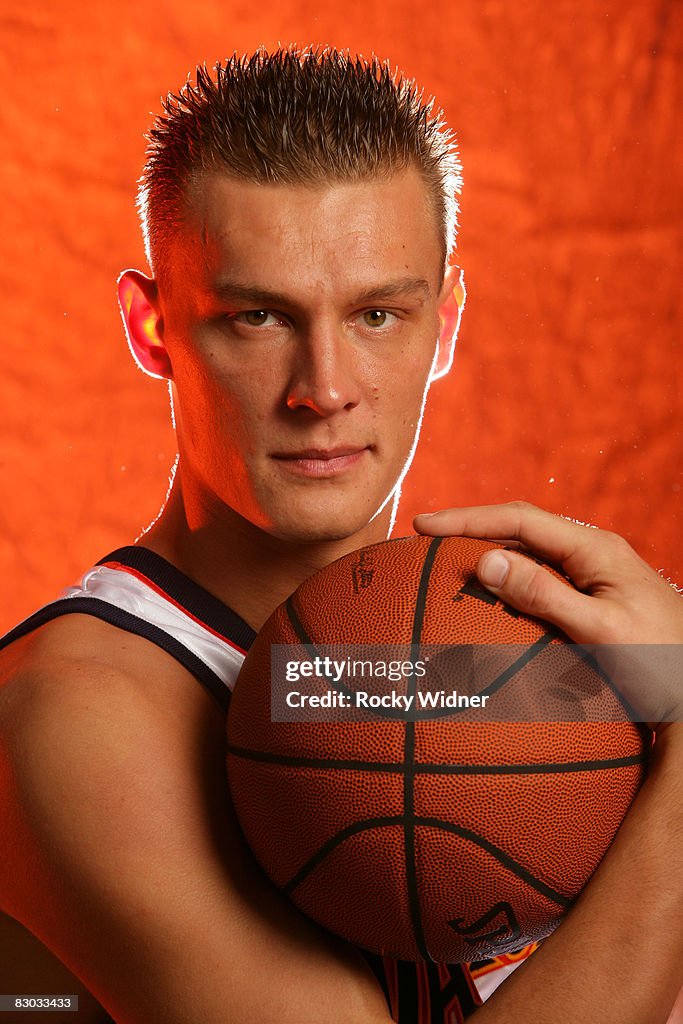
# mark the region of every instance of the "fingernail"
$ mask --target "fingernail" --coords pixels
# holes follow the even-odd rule
[[[500,551],[493,551],[482,559],[479,571],[479,577],[482,583],[489,587],[496,588],[502,587],[509,573],[509,562],[506,556]]]
[[[437,512],[429,512],[427,513],[418,513],[416,517],[425,518],[430,518],[438,514]]]

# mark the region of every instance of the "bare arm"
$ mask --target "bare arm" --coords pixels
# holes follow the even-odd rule
[[[602,864],[560,928],[544,942],[540,950],[496,991],[490,1001],[473,1016],[476,1022],[558,1024],[665,1024],[683,982],[683,916],[682,912],[683,842],[683,731],[676,725],[661,739],[652,770]]]
[[[595,644],[671,645],[665,662],[675,670],[662,675],[660,659],[654,658],[651,672],[626,673],[628,696],[657,731],[651,771],[602,863],[565,921],[533,957],[514,974],[475,1015],[477,1022],[558,1024],[666,1024],[683,981],[683,675],[679,670],[683,645],[683,599],[620,538],[569,521],[521,503],[450,510],[416,520],[417,530],[434,535],[457,534],[517,543],[561,568],[581,590],[576,592],[529,559],[513,551],[482,558],[477,571],[481,582],[514,607],[556,623],[577,642]]]
[[[301,917],[264,878],[245,849],[230,813],[223,761],[223,719],[209,699],[184,682],[172,696],[165,690],[165,706],[154,705],[134,681],[97,667],[61,665],[50,674],[17,680],[0,693],[0,810],[7,826],[0,847],[3,908],[24,923],[78,975],[119,1024],[310,1024],[333,1021],[354,1024],[383,1024],[390,1019],[380,987],[358,954]]]

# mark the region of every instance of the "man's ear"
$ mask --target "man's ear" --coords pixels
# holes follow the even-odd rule
[[[447,374],[451,367],[459,328],[466,297],[463,271],[457,266],[447,267],[439,300],[440,332],[436,357],[430,380],[435,380]]]
[[[158,378],[173,379],[171,363],[163,339],[163,322],[158,306],[158,289],[155,281],[134,270],[125,270],[118,279],[118,295],[121,312],[131,353],[140,368],[149,375]]]

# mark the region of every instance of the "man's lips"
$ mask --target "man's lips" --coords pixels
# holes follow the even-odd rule
[[[340,446],[328,449],[318,448],[310,448],[286,452],[278,452],[274,453],[273,457],[283,459],[295,459],[328,460],[346,456],[356,454],[364,450],[368,446],[353,445],[355,446]]]
[[[370,450],[370,446],[339,446],[327,449],[319,448],[309,448],[288,452],[275,452],[272,457],[289,469],[300,474],[310,476],[332,476],[352,467]]]

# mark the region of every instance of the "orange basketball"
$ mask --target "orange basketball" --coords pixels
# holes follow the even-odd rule
[[[644,776],[648,733],[632,721],[615,688],[588,656],[551,627],[508,608],[478,584],[473,571],[482,552],[495,545],[473,539],[416,537],[370,546],[342,558],[304,582],[273,614],[257,637],[237,681],[228,717],[228,771],[235,807],[246,838],[266,873],[307,915],[354,944],[401,959],[470,962],[520,948],[551,933],[584,886],[608,848]]]

